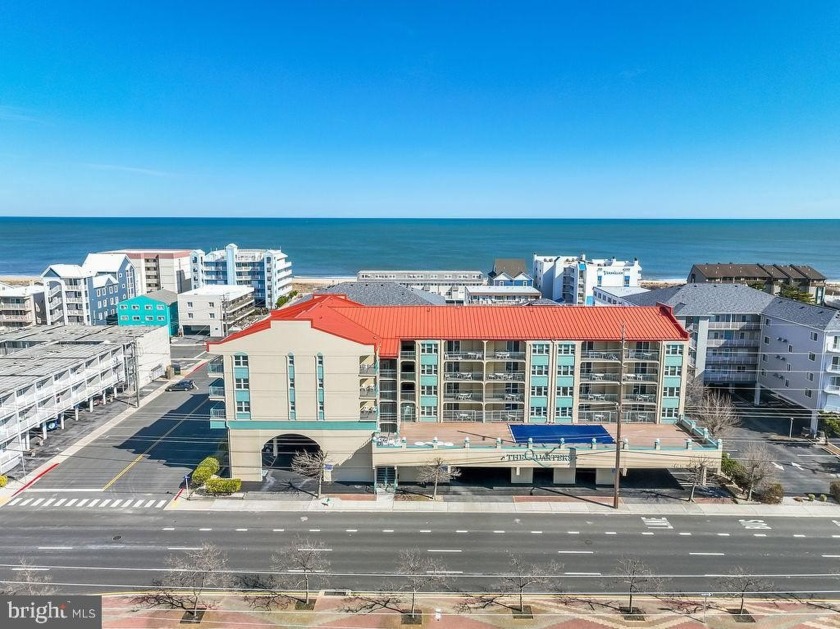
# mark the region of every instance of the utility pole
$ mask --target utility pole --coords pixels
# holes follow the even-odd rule
[[[618,510],[619,506],[621,466],[621,456],[622,440],[621,429],[622,425],[624,374],[626,339],[625,324],[622,322],[621,333],[621,342],[619,374],[619,392],[617,406],[617,412],[615,454],[614,495],[614,508]]]
[[[139,351],[136,339],[133,344],[134,354],[134,375],[135,383],[136,405],[139,409],[140,405],[140,393],[139,370]]]

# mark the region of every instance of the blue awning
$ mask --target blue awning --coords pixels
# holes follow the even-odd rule
[[[614,440],[603,426],[586,424],[576,425],[561,425],[557,424],[547,425],[538,425],[508,424],[515,443],[527,443],[530,437],[534,443],[545,444],[559,444],[562,438],[566,444],[581,443],[591,444],[593,438],[600,444],[613,444]]]

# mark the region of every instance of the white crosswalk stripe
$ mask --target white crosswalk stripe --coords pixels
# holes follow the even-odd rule
[[[673,529],[673,527],[670,523],[667,518],[642,517],[641,519],[647,528],[656,529]]]
[[[39,509],[60,507],[86,510],[107,508],[116,510],[123,509],[163,509],[169,501],[168,499],[148,498],[122,498],[114,499],[108,498],[104,499],[100,498],[78,497],[73,498],[43,497],[38,498],[21,496],[12,499],[4,506],[9,507],[22,507]]]

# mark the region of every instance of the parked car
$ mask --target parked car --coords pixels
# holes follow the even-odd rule
[[[166,387],[166,391],[170,392],[173,391],[185,391],[192,390],[196,388],[194,381],[189,379],[185,379],[178,382],[170,385]]]

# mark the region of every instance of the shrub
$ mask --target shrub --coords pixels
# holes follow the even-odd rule
[[[769,504],[777,504],[781,503],[784,496],[784,491],[782,485],[778,483],[774,483],[767,486],[760,494],[759,498],[762,503]]]
[[[812,493],[808,493],[807,496],[808,501],[814,501],[815,499],[815,495]]]
[[[830,486],[829,493],[836,502],[840,503],[840,480],[830,482]]]
[[[210,467],[206,466],[198,466],[192,474],[192,482],[196,487],[204,484],[212,477],[214,473]]]
[[[6,476],[4,475],[0,475],[0,488],[5,487],[7,484],[8,480]]]
[[[202,460],[198,465],[196,469],[203,467],[207,467],[211,468],[213,474],[217,473],[221,467],[221,463],[218,457],[214,456],[209,456]]]
[[[721,461],[721,472],[732,479],[733,473],[735,469],[739,464],[726,453],[723,453]]]
[[[240,479],[209,478],[205,484],[205,489],[208,494],[215,495],[227,495],[240,491],[242,482]]]
[[[827,502],[827,497],[825,494],[821,494],[819,497],[819,501],[823,502]]]

